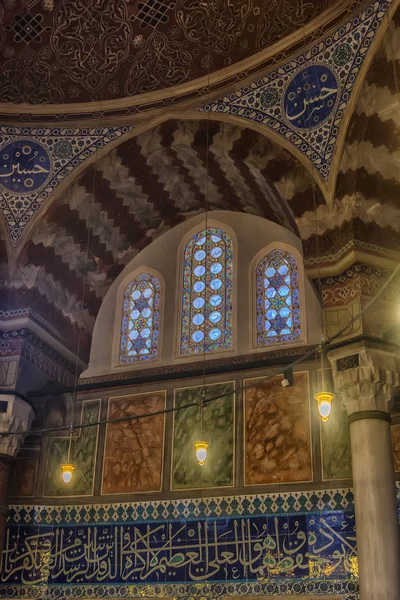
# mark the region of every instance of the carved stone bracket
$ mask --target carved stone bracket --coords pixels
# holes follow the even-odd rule
[[[400,356],[393,352],[361,342],[357,344],[350,344],[343,348],[329,352],[328,357],[332,367],[335,390],[350,417],[356,413],[365,413],[373,410],[379,419],[378,413],[390,413],[394,389],[400,385]]]
[[[4,395],[0,394],[0,434],[8,433],[10,435],[0,435],[0,454],[8,455],[14,459],[25,436],[18,433],[29,429],[31,425],[34,415],[34,410],[27,402],[15,396],[9,395]]]

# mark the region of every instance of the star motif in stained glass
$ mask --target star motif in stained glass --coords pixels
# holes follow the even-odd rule
[[[274,329],[278,332],[279,332],[284,328],[286,327],[286,320],[279,315],[274,319],[272,321],[272,325]]]
[[[148,307],[148,303],[146,299],[142,296],[135,302],[135,308],[142,312],[142,310]]]
[[[140,330],[141,330],[146,327],[147,323],[146,319],[145,319],[141,316],[137,318],[135,322],[135,329]]]
[[[285,304],[285,300],[281,297],[280,296],[276,296],[272,299],[271,300],[271,307],[275,309],[275,310],[279,310]]]
[[[285,277],[277,274],[270,278],[270,280],[272,285],[277,289],[278,289],[282,286],[285,285]]]
[[[138,337],[133,344],[136,351],[138,352],[144,348],[146,348],[146,344],[144,340],[140,337]]]

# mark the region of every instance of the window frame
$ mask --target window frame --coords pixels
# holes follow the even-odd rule
[[[270,348],[301,345],[307,342],[307,315],[305,297],[305,278],[303,261],[303,257],[296,247],[280,242],[272,242],[263,248],[256,254],[251,262],[249,271],[250,283],[249,281],[250,303],[249,338],[251,350],[261,352],[266,351]],[[271,341],[269,344],[258,345],[257,318],[257,270],[259,263],[275,250],[281,250],[292,255],[296,261],[298,274],[299,307],[300,313],[300,333],[297,339],[290,341]]]
[[[198,233],[206,228],[206,224],[203,219],[195,226],[190,229],[182,238],[177,251],[178,265],[177,271],[175,325],[175,360],[184,361],[192,361],[201,360],[204,356],[203,351],[198,353],[186,354],[181,353],[181,332],[183,321],[182,302],[183,304],[183,285],[185,254],[186,248],[191,239]],[[208,218],[207,224],[207,228],[223,229],[230,238],[232,243],[232,346],[228,349],[220,349],[206,353],[206,358],[212,359],[224,356],[234,355],[237,351],[237,313],[238,297],[237,299],[238,257],[237,238],[233,229],[225,223]]]
[[[118,286],[117,301],[117,310],[115,311],[112,368],[120,370],[129,370],[139,368],[145,368],[149,365],[157,364],[161,362],[163,333],[164,310],[165,300],[165,284],[164,279],[160,272],[150,267],[145,266],[141,266],[125,276]],[[157,355],[152,359],[134,361],[124,364],[120,363],[120,349],[122,330],[123,306],[125,293],[128,286],[138,277],[144,274],[148,275],[157,279],[159,283],[160,291],[158,342]]]

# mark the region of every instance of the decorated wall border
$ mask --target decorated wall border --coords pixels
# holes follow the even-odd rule
[[[265,494],[260,493],[237,496],[220,496],[204,498],[188,499],[144,501],[114,504],[57,505],[14,504],[9,507],[8,524],[42,524],[46,525],[50,523],[84,525],[89,524],[127,522],[134,520],[140,522],[150,522],[168,519],[171,520],[251,516],[267,514],[290,514],[352,509],[354,498],[352,489],[349,487],[310,491],[294,491]],[[400,505],[400,481],[396,481],[397,503]]]
[[[318,595],[324,600],[329,596],[334,600],[358,600],[358,580],[296,580],[288,581],[277,579],[266,582],[226,582],[210,584],[150,584],[116,585],[111,584],[97,585],[78,585],[66,586],[42,584],[34,586],[0,586],[0,598],[6,598],[43,599],[47,600],[65,598],[141,598],[187,598],[187,600],[204,600],[209,597],[215,600],[224,600],[224,596],[273,596],[286,594],[292,596],[302,596],[302,600],[305,600],[303,595]]]
[[[40,127],[36,128],[2,126],[0,130],[0,207],[13,243],[17,243],[24,229],[55,188],[75,169],[100,149],[132,130],[132,126],[119,127],[63,128]]]
[[[165,520],[199,519],[252,516],[270,514],[290,514],[352,509],[354,497],[350,487],[325,490],[253,494],[234,496],[219,496],[204,498],[144,501],[112,504],[100,503],[102,504],[69,505],[61,506],[24,504],[9,506],[8,522],[16,524],[66,524],[83,525],[99,523],[150,522]],[[400,501],[400,485],[399,483],[398,494]]]
[[[0,357],[4,358],[15,356],[22,356],[45,373],[56,380],[65,385],[73,385],[75,378],[76,366],[50,346],[34,333],[28,329],[22,328],[17,328],[11,330],[0,332]]]
[[[264,77],[260,77],[242,88],[203,106],[200,111],[236,116],[251,120],[272,130],[308,158],[326,184],[329,177],[336,144],[346,108],[350,100],[352,90],[365,58],[378,29],[387,14],[389,6],[393,0],[381,0],[373,3],[333,33],[296,58],[289,61]]]

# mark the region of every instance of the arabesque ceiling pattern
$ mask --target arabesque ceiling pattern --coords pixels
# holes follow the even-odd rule
[[[205,2],[178,0],[3,0],[0,6],[0,53],[2,57],[0,72],[0,102],[17,103],[70,103],[116,99],[165,88],[192,80],[235,63],[269,46],[305,25],[335,3],[335,0],[305,0],[301,4],[295,0],[234,0],[224,0]]]
[[[58,329],[67,330],[69,322],[86,334],[87,341],[103,298],[114,279],[128,262],[145,246],[175,225],[205,210],[206,204],[209,210],[234,210],[262,216],[298,233],[295,217],[313,209],[313,203],[323,203],[322,195],[317,191],[313,195],[311,177],[301,164],[286,151],[260,134],[233,125],[202,121],[169,121],[121,144],[94,165],[89,167],[51,207],[36,228],[22,253],[7,294],[9,306],[18,309],[26,296],[35,295],[35,305],[41,313],[40,303],[58,312]],[[82,295],[85,281],[84,302]]]

